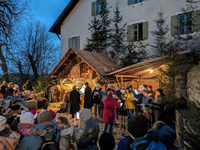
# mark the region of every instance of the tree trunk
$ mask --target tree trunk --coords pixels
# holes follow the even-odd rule
[[[2,63],[1,68],[2,66],[3,74],[3,78],[8,84],[9,82],[9,78],[7,66],[5,58],[3,55],[2,50],[0,45],[0,59]]]
[[[39,75],[38,74],[37,68],[35,63],[37,62],[33,61],[33,55],[32,57],[29,53],[29,61],[30,59],[32,69],[34,73],[35,79],[38,79]]]

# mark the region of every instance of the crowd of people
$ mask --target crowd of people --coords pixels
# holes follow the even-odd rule
[[[157,89],[155,93],[152,90],[152,85],[140,85],[139,89],[133,89],[131,85],[126,88],[122,85],[120,88],[116,86],[112,89],[111,85],[101,86],[98,83],[93,91],[92,91],[87,82],[79,91],[75,86],[66,95],[63,103],[66,108],[70,108],[70,113],[74,119],[73,126],[69,124],[69,118],[63,117],[58,117],[57,113],[52,110],[43,110],[38,114],[36,110],[25,111],[20,105],[14,104],[6,106],[7,102],[1,106],[0,113],[0,150],[27,150],[50,149],[70,150],[75,148],[79,150],[95,150],[99,149],[104,150],[112,150],[116,148],[116,143],[118,150],[126,150],[131,149],[142,150],[155,148],[161,150],[163,149],[174,150],[178,149],[173,144],[176,138],[176,132],[162,121],[162,117],[164,105],[163,102],[164,95],[161,89]],[[118,144],[115,141],[113,130],[116,123],[117,125],[117,120],[123,118],[127,128],[127,135],[122,138]],[[95,121],[94,117],[100,117],[105,124],[104,125],[103,134],[99,137],[100,128],[99,123]],[[83,103],[83,109],[79,106]],[[7,107],[9,107],[10,111],[6,111]],[[94,115],[92,109],[93,105],[94,107]],[[49,91],[51,90],[51,84],[50,86]]]

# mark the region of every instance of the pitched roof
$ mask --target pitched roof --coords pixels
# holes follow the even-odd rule
[[[149,70],[149,69],[153,69],[158,67],[164,64],[165,64],[165,58],[168,56],[162,56],[164,57],[160,57],[153,59],[145,61],[135,64],[128,66],[112,72],[104,75],[105,76],[117,76],[124,75],[124,76],[128,75],[137,76],[145,73],[144,72],[145,70],[145,72]],[[183,55],[188,53],[187,49],[186,51],[178,52],[179,55]]]
[[[63,11],[57,19],[52,26],[49,31],[53,33],[60,34],[60,27],[65,19],[70,13],[79,1],[80,0],[71,0]]]
[[[63,57],[60,61],[54,68],[52,72],[48,75],[47,80],[51,79],[51,76],[56,75],[58,75],[61,70],[62,72],[62,70],[70,60],[71,58],[71,54],[75,54],[79,57],[94,70],[100,74],[102,76],[106,74],[108,72],[105,72],[105,68],[110,70],[111,71],[115,71],[119,69],[121,69],[121,67],[115,62],[110,58],[102,54],[98,53],[90,52],[83,50],[74,49],[70,48]]]

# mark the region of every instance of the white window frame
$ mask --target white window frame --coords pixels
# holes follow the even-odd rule
[[[133,31],[132,29],[133,35],[133,40],[134,40],[134,25],[138,25],[143,23],[147,21],[144,20],[139,20],[141,21],[138,21],[130,23],[131,26],[132,24],[133,27]],[[140,41],[136,40],[138,41],[133,41],[134,42],[132,43],[139,42],[143,42],[145,40],[143,39],[139,40]],[[137,31],[139,34],[139,27],[137,27]],[[139,35],[138,33],[137,38],[138,40]],[[142,32],[142,34],[143,34],[143,33]]]
[[[143,0],[143,2],[134,3],[134,0],[133,1],[132,7],[133,5],[133,7],[139,5],[143,5],[145,2],[145,0]]]
[[[183,34],[180,34],[180,23],[182,22],[180,21],[180,16],[184,16],[184,21],[183,22],[184,22],[184,24],[186,24],[187,20],[186,20],[187,13],[183,13],[178,15],[179,20],[178,20],[179,22],[178,22],[178,33],[179,35],[187,35],[187,34],[192,34],[193,32],[192,20],[191,20],[191,32],[190,33],[186,33],[187,30],[187,27],[184,25],[184,33]],[[193,16],[190,16],[193,17]],[[192,14],[191,14],[192,15]]]
[[[77,49],[78,43],[78,36],[74,36],[72,37],[71,38],[71,44],[72,48]],[[74,41],[72,40],[76,39],[76,41]],[[75,43],[74,44],[74,42],[75,42]]]
[[[100,11],[97,13],[97,2],[100,2],[102,0],[94,0],[95,3],[96,1],[96,6],[95,11],[97,16],[100,15],[101,7],[100,3],[99,6],[98,6]]]

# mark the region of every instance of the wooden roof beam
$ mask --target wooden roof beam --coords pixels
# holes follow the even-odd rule
[[[128,75],[116,75],[116,77],[120,77],[133,78],[138,78],[138,76]]]
[[[123,74],[127,74],[126,73],[130,75],[131,74],[137,73],[137,72],[145,70],[150,69],[153,67],[156,68],[162,65],[163,63],[164,65],[164,61],[161,62],[153,63],[149,65],[146,65],[146,66],[133,69],[128,70],[123,72]]]

